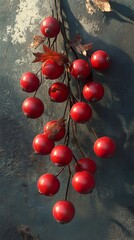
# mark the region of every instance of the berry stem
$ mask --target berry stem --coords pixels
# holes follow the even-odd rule
[[[51,42],[50,38],[48,38],[48,46],[50,49]]]
[[[66,103],[64,111],[62,119],[63,118],[64,119],[66,114],[69,101],[69,97],[66,102]]]
[[[83,157],[85,157],[85,155],[81,147],[78,142],[78,140],[76,136],[74,125],[73,121],[71,121],[72,123],[72,128],[73,136],[75,140],[76,144],[80,151]]]
[[[72,98],[74,103],[78,102],[79,100],[74,96],[72,91],[70,87],[69,88],[70,95]]]
[[[69,47],[69,48],[72,52],[74,55],[77,60],[78,58],[78,56],[76,52],[72,46]]]
[[[38,75],[38,74],[41,70],[41,68],[34,74],[37,75]]]
[[[73,153],[73,157],[75,161],[77,164],[78,166],[79,164],[78,162],[77,159]]]
[[[67,35],[65,29],[63,15],[63,11],[61,5],[61,1],[59,0],[57,0],[58,4],[59,13],[59,17],[61,24],[61,32],[64,42],[63,40],[64,44],[64,48],[67,56],[68,56],[68,50],[67,45],[68,45],[70,41],[68,40]]]
[[[59,18],[58,9],[57,2],[58,1],[54,0],[54,3],[56,15],[57,21]]]
[[[54,17],[54,10],[52,8],[51,12],[52,10],[52,17]]]
[[[64,170],[66,166],[65,166],[61,168],[55,176],[56,176],[56,177],[60,175],[63,170]]]
[[[51,47],[54,51],[54,44],[56,43],[57,37],[55,37],[51,45],[50,44],[50,49]]]
[[[99,138],[95,131],[93,127],[91,127],[91,130],[96,138],[97,140]]]
[[[70,122],[71,118],[70,120],[70,115],[68,115],[67,124],[67,129],[64,141],[64,145],[66,145],[67,146],[69,142],[70,136],[70,130],[69,132],[70,128]]]
[[[81,81],[77,80],[77,85],[79,97],[80,101],[82,101],[82,93],[81,89],[80,82]]]
[[[34,97],[36,97],[36,95],[42,83],[42,72],[41,70],[40,83],[40,84],[38,88],[35,92],[33,96]]]
[[[63,84],[66,79],[66,71],[65,70],[63,77],[62,82]]]
[[[79,101],[74,95],[71,89],[70,84],[70,80],[71,80],[68,73],[67,72],[68,83],[67,83],[69,90],[70,98],[71,96],[73,100],[73,104],[74,103]]]
[[[71,172],[70,165],[68,165],[69,176],[68,179],[66,191],[65,198],[65,200],[67,200],[69,187],[70,183],[71,176]]]

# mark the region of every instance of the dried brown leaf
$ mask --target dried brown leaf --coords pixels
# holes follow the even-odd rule
[[[35,62],[44,62],[50,59],[54,61],[58,64],[60,65],[67,64],[68,61],[67,56],[61,53],[56,52],[51,49],[45,45],[43,45],[44,53],[39,52],[35,53],[32,54],[35,56],[34,62],[33,60],[33,64]]]
[[[37,35],[33,37],[33,41],[29,46],[29,48],[31,48],[35,49],[41,45],[45,40],[45,37],[44,37],[40,35]]]
[[[96,12],[96,6],[103,12],[108,12],[112,11],[109,1],[111,0],[86,0],[85,3],[87,11],[89,14],[92,14]]]
[[[110,0],[93,0],[93,1],[102,12],[108,12],[112,11],[109,1]]]
[[[87,56],[87,52],[89,49],[90,51],[92,47],[92,43],[86,44],[83,45],[82,43],[82,39],[80,35],[78,34],[70,44],[71,47],[75,48],[77,52],[84,55],[85,56]]]
[[[37,236],[33,236],[30,232],[31,230],[29,226],[23,225],[21,225],[17,227],[17,230],[20,235],[22,240],[39,240],[39,237]]]

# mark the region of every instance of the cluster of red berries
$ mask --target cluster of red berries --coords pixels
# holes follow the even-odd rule
[[[77,160],[71,149],[65,144],[55,146],[55,142],[57,142],[65,137],[66,137],[67,131],[64,119],[62,118],[59,120],[52,120],[46,123],[43,129],[43,133],[38,134],[33,141],[33,148],[36,153],[42,155],[50,154],[50,159],[54,165],[62,167],[58,174],[54,175],[49,173],[46,173],[39,177],[37,185],[39,193],[50,197],[54,195],[60,190],[60,181],[57,179],[59,174],[67,165],[72,175],[70,164],[74,158],[76,163],[73,168],[75,173],[72,178],[72,186],[76,192],[83,194],[91,193],[95,186],[95,180],[94,176],[96,172],[96,163],[88,157],[83,157]],[[81,81],[86,79],[86,83],[82,91],[83,96],[88,102],[99,101],[104,95],[104,89],[101,83],[90,81],[90,79],[92,68],[96,69],[100,71],[107,69],[110,65],[110,59],[108,54],[102,50],[98,50],[92,54],[91,58],[87,61],[82,59],[77,59],[70,63],[68,62],[67,69],[65,64],[58,64],[52,57],[44,62],[41,69],[42,73],[47,79],[54,80],[61,77],[65,71],[66,71],[72,81],[74,80]],[[74,123],[83,124],[90,120],[92,116],[92,108],[87,102],[81,101],[77,101],[75,97],[72,96],[72,90],[69,85],[59,81],[55,81],[50,87],[48,91],[51,100],[60,103],[70,99],[69,117]],[[67,195],[66,198],[55,203],[52,210],[54,219],[61,223],[67,223],[71,221],[75,214],[74,204],[67,200]],[[22,105],[22,110],[24,114],[30,118],[38,118],[44,113],[44,105],[42,101],[34,95],[33,97],[30,97],[25,100]],[[115,143],[110,137],[104,136],[97,139],[94,144],[94,151],[97,156],[101,158],[107,158],[113,156],[115,149]],[[56,38],[60,31],[60,23],[55,17],[47,17],[42,22],[40,28],[43,35],[47,38]],[[29,93],[37,91],[41,84],[37,74],[30,72],[25,72],[20,79],[20,85],[23,90]]]

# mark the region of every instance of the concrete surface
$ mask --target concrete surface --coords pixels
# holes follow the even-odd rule
[[[102,75],[95,73],[95,79],[103,83],[106,92],[105,97],[100,103],[93,105],[94,109],[93,120],[88,124],[80,128],[81,134],[80,139],[86,153],[90,152],[90,156],[95,159],[98,165],[98,170],[96,176],[96,188],[91,195],[80,195],[75,193],[70,188],[70,200],[75,201],[76,211],[76,217],[70,224],[64,225],[57,224],[53,219],[51,213],[51,209],[55,201],[63,197],[65,190],[65,179],[63,173],[60,178],[63,183],[61,190],[58,195],[52,198],[42,197],[37,193],[36,182],[39,176],[46,171],[50,171],[55,173],[56,169],[49,163],[49,157],[40,157],[34,155],[31,145],[33,137],[37,134],[42,131],[43,123],[57,116],[61,111],[60,107],[50,102],[47,93],[48,83],[44,84],[38,95],[45,102],[46,112],[44,116],[37,120],[29,120],[24,117],[21,111],[21,103],[28,95],[21,91],[19,85],[19,79],[22,73],[28,71],[36,71],[36,67],[31,62],[32,54],[28,47],[34,34],[39,33],[38,29],[39,23],[43,17],[51,14],[51,9],[53,5],[53,1],[21,0],[0,0],[0,84],[1,88],[0,100],[1,104],[0,119],[0,214],[0,240],[19,240],[20,237],[17,232],[17,226],[22,224],[30,226],[33,233],[39,235],[41,240],[79,240],[83,239],[102,240],[130,240],[134,239],[134,162],[133,158],[134,134],[134,118],[133,98],[134,84],[133,80],[134,70],[133,60],[134,52],[133,44],[134,22],[134,4],[132,0],[128,1],[124,0],[110,1],[114,12],[110,13],[103,13],[99,11],[92,15],[87,13],[85,5],[85,1],[80,0],[78,1],[74,0],[62,1],[66,19],[70,27],[70,37],[74,37],[78,31],[83,37],[85,43],[89,42],[93,42],[93,50],[100,49],[104,49],[111,55],[113,62],[110,70]],[[99,136],[106,135],[113,137],[117,144],[117,150],[116,154],[113,158],[106,160],[101,160],[95,157],[92,150],[93,141],[95,140],[92,134],[88,132],[89,125],[94,127]],[[78,149],[73,145],[74,151]]]

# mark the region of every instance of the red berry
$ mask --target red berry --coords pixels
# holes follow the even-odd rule
[[[75,213],[75,209],[73,205],[70,201],[64,200],[63,200],[56,202],[55,205],[54,205],[52,210],[53,216],[57,222],[64,224],[65,223],[69,223],[74,217]]]
[[[45,37],[50,38],[56,37],[59,33],[60,31],[60,25],[59,21],[55,18],[50,16],[51,17],[48,17],[42,20],[44,21],[41,22],[40,29],[40,30]]]
[[[86,122],[91,118],[92,114],[92,110],[91,108],[87,103],[83,102],[78,102],[74,104],[73,105],[70,111],[71,118],[76,122],[79,123],[84,123]]]
[[[75,174],[72,179],[72,185],[74,189],[78,192],[82,194],[86,194],[91,192],[95,186],[95,180],[93,176],[90,172],[84,170],[76,173]]]
[[[97,173],[96,172],[97,167],[96,164],[92,159],[88,158],[82,158],[78,160],[78,164],[76,164],[75,169],[76,172],[84,170],[88,171],[93,174]]]
[[[105,69],[109,68],[111,60],[110,57],[107,53],[108,52],[106,52],[102,50],[97,50],[99,51],[95,51],[92,55],[90,60],[91,62],[92,67],[96,69],[101,71],[102,70],[107,70]]]
[[[79,79],[81,80],[85,79],[89,76],[91,71],[90,66],[88,62],[82,59],[76,59],[78,60],[74,60],[71,64],[70,69],[70,74],[75,78],[79,80]]]
[[[26,99],[25,99],[22,105],[22,110],[25,115],[30,118],[34,118],[33,119],[40,117],[43,114],[44,110],[44,105],[42,101],[38,98],[34,97],[30,97]]]
[[[70,148],[64,145],[57,145],[59,146],[55,146],[52,151],[50,155],[50,158],[51,160],[55,165],[62,166],[68,165],[72,160],[72,152]]]
[[[54,120],[47,122],[44,127],[44,132],[49,134],[48,137],[49,135],[51,139],[51,136],[54,141],[58,141],[62,139],[65,135],[66,129],[65,131],[65,127],[61,127],[58,129],[57,130],[55,134],[53,134],[53,128],[55,124],[56,122],[57,124],[57,120]]]
[[[94,144],[94,151],[97,156],[103,158],[107,158],[113,156],[113,155],[115,151],[116,147],[115,142],[109,137],[105,136],[103,137],[102,137],[96,140],[96,142]]]
[[[59,82],[55,82],[57,83],[52,84],[49,89],[49,95],[52,101],[59,102],[63,102],[67,100],[69,94],[69,90],[67,86],[64,84]]]
[[[33,148],[34,150],[37,154],[46,155],[50,153],[54,147],[54,141],[51,139],[49,139],[47,134],[39,134],[34,138],[33,143]]]
[[[48,174],[43,174],[38,180],[37,184],[38,190],[41,194],[48,196],[50,196],[54,195],[58,192],[60,187],[60,183],[58,179],[55,175],[47,173]]]
[[[46,76],[46,78],[51,79],[49,80],[54,80],[60,77],[61,77],[62,73],[63,75],[64,70],[64,66],[62,65],[57,64],[54,60],[48,59],[50,60],[45,61],[42,65],[42,74]]]
[[[83,95],[86,100],[94,102],[92,101],[99,101],[104,95],[104,90],[103,86],[99,83],[94,82],[90,82],[86,84],[83,89]]]
[[[20,85],[22,89],[23,90],[30,93],[30,92],[34,92],[35,91],[39,88],[40,82],[38,78],[34,73],[30,72],[28,72],[24,73],[21,77],[20,81]]]

